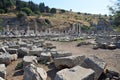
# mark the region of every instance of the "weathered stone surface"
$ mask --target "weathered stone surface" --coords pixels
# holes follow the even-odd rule
[[[23,61],[23,67],[24,69],[27,65],[32,64],[36,65],[37,63],[37,57],[35,56],[24,56]]]
[[[72,53],[67,52],[63,51],[58,51],[56,52],[51,52],[52,57],[54,58],[63,57],[72,56]]]
[[[16,54],[11,54],[11,59],[12,61],[16,61],[18,57],[18,55]]]
[[[27,48],[23,48],[23,47],[19,49],[18,50],[18,57],[23,57],[29,54],[29,49]]]
[[[7,51],[8,52],[11,54],[17,54],[17,49],[13,48],[8,48]]]
[[[29,51],[29,55],[33,55],[40,56],[40,54],[43,50],[43,48],[35,48]]]
[[[64,57],[55,58],[54,61],[56,68],[60,69],[68,67],[71,68],[77,65],[82,64],[83,60],[84,62],[85,56],[83,55],[76,55],[72,56]]]
[[[46,71],[42,68],[36,67],[35,65],[31,64],[27,66],[26,66],[24,70],[24,73],[23,80],[46,80],[47,76],[47,75]]]
[[[1,77],[0,78],[0,79],[1,80],[6,80]]]
[[[56,52],[57,54],[57,49],[51,49],[50,52]]]
[[[24,42],[19,42],[19,46],[22,47],[27,47],[27,44]]]
[[[6,69],[5,64],[0,64],[0,77],[5,79],[6,77]]]
[[[0,52],[7,53],[6,49],[3,47],[1,47],[0,50]]]
[[[55,78],[53,79],[56,80],[94,80],[94,71],[92,69],[88,69],[78,66],[76,66],[70,69],[64,69],[58,72],[57,73]]]
[[[19,49],[21,47],[18,45],[9,45],[9,48]]]
[[[98,58],[99,57],[93,56],[91,56],[86,59],[84,60],[86,61],[84,61],[87,66],[87,68],[90,68],[94,70],[95,72],[95,76],[94,80],[98,80],[98,79],[104,70],[106,66],[106,64],[103,60]]]
[[[6,64],[7,65],[11,63],[11,55],[7,53],[0,55],[0,63]]]
[[[51,53],[49,52],[42,52],[40,55],[40,60],[51,61]]]

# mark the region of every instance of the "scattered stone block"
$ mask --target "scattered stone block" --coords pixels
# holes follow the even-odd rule
[[[6,69],[5,64],[0,64],[0,75],[1,79],[0,80],[2,80],[3,77],[5,80],[6,76]]]
[[[11,55],[7,53],[0,55],[0,63],[5,64],[7,65],[11,63]]]
[[[24,42],[19,42],[19,46],[22,47],[27,47],[27,44]]]
[[[49,61],[51,61],[51,53],[49,52],[42,52],[40,55],[40,60]]]
[[[19,49],[21,47],[18,45],[9,45],[9,48]]]
[[[8,48],[7,51],[9,54],[17,54],[17,49],[13,48]]]
[[[43,48],[35,48],[31,50],[29,50],[29,55],[31,55],[40,56],[40,55],[43,50]]]
[[[7,53],[6,49],[3,47],[1,47],[0,50],[0,52]]]
[[[37,63],[37,57],[35,56],[24,56],[23,61],[23,67],[24,69],[27,65],[32,64],[36,65]]]
[[[46,80],[47,79],[47,75],[46,71],[42,68],[36,67],[35,65],[31,64],[27,66],[26,66],[24,70],[24,73],[23,80]]]
[[[6,80],[1,77],[0,78],[0,79],[1,80]]]
[[[57,73],[55,78],[53,79],[56,80],[94,80],[94,71],[92,69],[88,69],[78,66],[76,66],[70,69],[64,69],[58,72]]]
[[[69,68],[71,68],[77,65],[78,65],[82,64],[85,58],[85,56],[83,55],[76,55],[72,56],[64,57],[54,58],[54,61],[56,68],[60,69],[68,67]]]
[[[52,52],[51,54],[53,58],[57,58],[62,57],[72,56],[72,53],[63,51],[58,51],[56,52]]]
[[[18,49],[17,53],[18,51],[18,57],[22,58],[23,57],[29,54],[29,49],[27,48],[23,48],[23,47],[19,49]]]
[[[90,68],[94,70],[95,72],[95,76],[94,80],[98,80],[100,76],[102,73],[102,71],[103,73],[107,64],[101,59],[97,58],[99,57],[93,56],[89,56],[88,58],[84,60],[85,64],[87,64],[87,68]]]

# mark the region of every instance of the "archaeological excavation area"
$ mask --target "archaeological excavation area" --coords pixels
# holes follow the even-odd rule
[[[80,44],[80,40],[64,42],[59,41],[55,41],[51,39],[41,38],[37,37],[31,38],[8,38],[6,39],[2,38],[0,42],[0,80],[120,80],[120,63],[119,65],[120,59],[120,52],[119,48],[115,49],[104,49],[98,48],[100,49],[96,49],[92,48],[94,47],[93,39],[88,39],[83,42],[82,42],[80,46],[76,46],[79,44]]]

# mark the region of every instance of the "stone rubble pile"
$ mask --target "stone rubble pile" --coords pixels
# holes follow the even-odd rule
[[[54,63],[54,66],[59,70],[56,73],[54,80],[98,80],[106,69],[107,64],[101,59],[95,56],[90,56],[86,57],[85,55],[72,55],[72,53],[64,51],[58,51],[55,46],[54,46],[50,43],[45,43],[44,40],[36,39],[19,39],[21,40],[11,41],[4,41],[0,43],[0,80],[2,80],[6,79],[6,74],[7,74],[6,70],[6,66],[10,64],[12,63],[10,62],[17,60],[18,58],[22,58],[22,68],[24,72],[23,76],[23,80],[47,80],[47,71],[45,71],[42,67],[38,67],[39,61],[40,63],[44,63],[46,64],[47,62],[52,63]],[[111,79],[109,75],[111,75],[115,78],[116,76],[111,73],[109,72],[111,71],[107,71],[106,76]],[[117,76],[118,80],[120,79],[119,73]]]

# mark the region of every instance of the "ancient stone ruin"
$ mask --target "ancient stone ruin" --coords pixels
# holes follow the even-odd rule
[[[54,79],[53,77],[52,80],[99,80],[103,74],[108,76],[106,78],[111,80],[111,77],[107,75],[115,76],[113,75],[117,73],[112,73],[111,71],[107,70],[106,69],[107,63],[101,59],[93,55],[92,56],[78,55],[74,55],[71,53],[66,51],[61,51],[57,50],[55,46],[50,43],[46,43],[42,40],[38,39],[34,39],[30,38],[26,39],[21,38],[19,39],[15,39],[11,40],[1,41],[0,46],[1,44],[0,53],[0,80],[6,80],[7,72],[6,70],[7,66],[11,65],[12,63],[13,62],[19,59],[21,59],[21,63],[18,63],[17,67],[15,67],[19,69],[19,68],[23,71],[22,76],[23,74],[23,80],[49,80],[47,79],[49,75],[45,68],[38,65],[40,64],[44,64],[47,66],[53,64],[53,69],[56,69],[56,73],[51,75],[54,75]],[[116,75],[118,76],[116,80],[119,80],[120,78],[119,73]],[[103,80],[102,78],[101,80]]]

